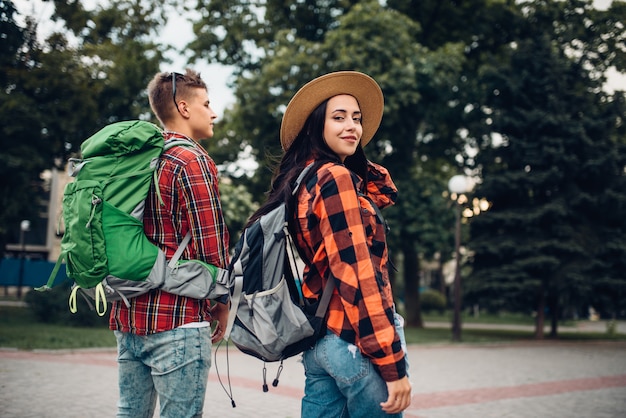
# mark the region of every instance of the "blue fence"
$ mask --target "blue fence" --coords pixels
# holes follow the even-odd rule
[[[35,260],[30,260],[26,259],[24,262],[23,278],[22,285],[28,287],[38,287],[44,285],[47,281],[53,269],[55,264],[49,261]],[[20,264],[23,260],[12,258],[5,258],[0,261],[0,286],[17,286],[20,282]],[[61,283],[67,279],[65,265],[62,265],[55,280],[55,284]]]

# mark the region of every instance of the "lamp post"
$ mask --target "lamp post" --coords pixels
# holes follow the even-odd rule
[[[21,255],[19,273],[18,282],[17,295],[18,299],[21,299],[22,293],[22,287],[24,279],[24,273],[25,265],[24,267],[25,259],[25,254],[26,250],[25,245],[25,232],[30,230],[30,220],[22,220],[20,224],[20,239]]]
[[[453,195],[454,193],[456,219],[455,226],[455,270],[453,286],[454,300],[454,305],[452,327],[452,341],[461,341],[461,286],[460,265],[461,259],[460,255],[461,233],[461,205],[458,200],[459,196],[468,191],[468,185],[467,178],[462,175],[455,175],[448,181],[448,188]]]

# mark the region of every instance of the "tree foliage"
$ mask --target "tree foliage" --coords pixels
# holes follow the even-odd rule
[[[389,239],[392,255],[402,262],[402,291],[409,325],[421,325],[418,290],[421,260],[437,258],[445,263],[452,255],[454,213],[445,193],[448,178],[463,171],[481,180],[473,195],[486,198],[493,204],[488,212],[472,219],[465,245],[470,249],[472,273],[467,282],[468,302],[495,309],[538,312],[537,336],[541,336],[544,312],[550,313],[556,335],[556,321],[566,310],[578,311],[591,304],[605,314],[616,315],[624,311],[626,247],[626,170],[625,93],[603,91],[607,70],[626,71],[625,30],[626,2],[614,0],[609,11],[594,10],[591,0],[470,0],[462,2],[447,0],[304,0],[299,2],[222,0],[193,4],[195,37],[190,44],[190,61],[200,59],[234,66],[236,104],[224,114],[219,135],[207,147],[223,167],[235,167],[244,154],[260,164],[251,178],[232,170],[221,192],[233,241],[247,216],[269,187],[272,169],[281,151],[278,137],[282,113],[290,98],[304,83],[326,72],[349,69],[368,73],[380,83],[386,99],[382,126],[366,150],[368,157],[387,166],[400,190],[398,204],[384,213],[391,226]],[[0,84],[1,172],[0,197],[0,245],[5,242],[15,225],[38,210],[32,203],[43,169],[61,165],[69,154],[77,152],[80,142],[105,124],[124,119],[150,116],[144,87],[163,61],[166,47],[154,41],[154,35],[166,21],[166,12],[184,6],[177,0],[112,0],[87,11],[82,1],[48,0],[55,5],[53,20],[64,22],[64,30],[41,36],[38,22],[28,17],[18,26],[12,1],[0,0]]]
[[[591,301],[592,290],[600,291],[595,280],[613,284],[612,289],[623,295],[625,280],[607,257],[609,253],[621,260],[626,254],[626,247],[619,231],[624,231],[624,168],[626,164],[624,149],[624,97],[621,91],[612,96],[602,90],[605,71],[621,54],[610,51],[616,27],[606,28],[607,15],[593,10],[588,2],[574,1],[555,2],[535,1],[525,4],[515,43],[511,44],[506,59],[494,65],[482,65],[480,82],[485,92],[481,107],[474,110],[482,116],[482,125],[473,133],[482,140],[476,161],[483,181],[477,191],[493,203],[491,210],[473,221],[471,227],[471,248],[474,252],[473,272],[468,284],[470,297],[493,309],[534,310],[538,317],[536,336],[542,337],[544,312],[549,312],[552,319],[552,335],[557,334],[557,321],[564,308],[576,309]],[[600,27],[589,16],[596,16]]]
[[[116,121],[148,115],[149,109],[144,88],[163,60],[164,47],[154,44],[151,37],[165,21],[158,13],[161,2],[151,1],[113,0],[90,11],[85,10],[81,1],[55,0],[52,21],[62,21],[65,25],[63,30],[43,34],[37,21],[28,15],[24,17],[25,26],[19,26],[15,19],[16,9],[11,1],[0,1],[0,14],[3,43],[0,73],[2,85],[0,105],[0,145],[3,150],[0,160],[0,175],[4,180],[0,187],[0,246],[9,240],[17,243],[16,232],[21,219],[39,220],[38,207],[32,203],[41,183],[40,174],[51,167],[62,167],[69,155],[78,151],[80,143],[104,125]]]
[[[422,253],[430,255],[435,252],[431,238],[441,241],[451,236],[446,228],[441,229],[439,210],[420,210],[431,204],[445,206],[441,191],[432,189],[443,184],[452,164],[449,156],[427,156],[418,152],[434,137],[428,116],[446,107],[464,60],[462,44],[447,44],[432,52],[415,41],[421,30],[420,25],[392,8],[385,7],[376,1],[347,2],[343,1],[310,1],[291,3],[286,8],[284,2],[213,2],[209,5],[201,4],[199,10],[203,17],[195,25],[202,32],[191,45],[197,57],[206,56],[237,66],[239,74],[235,82],[236,103],[229,131],[240,135],[228,136],[221,141],[227,147],[237,146],[240,152],[249,147],[261,165],[248,186],[258,200],[262,200],[263,192],[268,189],[274,164],[281,152],[278,135],[283,110],[292,95],[306,82],[326,72],[349,69],[365,72],[378,80],[385,95],[385,114],[381,128],[366,151],[370,158],[387,166],[398,183],[401,191],[397,209],[386,214],[394,232],[390,240],[404,244],[399,250],[408,264],[404,268],[409,308],[417,298],[419,272],[418,255]],[[440,161],[445,167],[434,176],[420,169],[420,158]],[[439,229],[443,234],[420,235],[419,231]],[[414,196],[431,196],[416,206]],[[419,324],[420,318],[410,314],[410,322]],[[432,100],[426,106],[424,96]]]

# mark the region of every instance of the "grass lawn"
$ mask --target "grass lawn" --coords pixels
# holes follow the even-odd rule
[[[511,313],[504,313],[499,315],[489,314],[484,314],[484,313],[477,317],[463,313],[462,318],[462,323],[502,324],[525,325],[534,325],[534,318],[526,315]],[[448,311],[441,314],[428,313],[422,314],[424,321],[441,322],[451,322],[452,316],[452,311]]]
[[[498,329],[486,329],[462,328],[462,343],[494,343],[528,341],[536,341],[533,331]],[[429,344],[452,343],[451,339],[452,337],[450,329],[438,328],[426,328],[422,329],[414,328],[407,328],[405,331],[408,344]],[[626,341],[626,334],[619,334],[609,335],[605,333],[593,332],[567,332],[559,331],[557,341]],[[546,334],[545,341],[556,340],[551,338]]]
[[[40,349],[65,349],[115,347],[116,343],[113,333],[105,326],[101,325],[89,327],[80,327],[76,326],[45,323],[37,321],[30,309],[26,308],[0,306],[0,347],[9,347],[27,350]]]
[[[85,327],[44,323],[37,320],[29,308],[0,306],[0,347],[8,347],[26,350],[41,349],[69,349],[115,347],[116,343],[112,332],[104,325]],[[462,329],[462,343],[494,343],[533,340],[533,332],[524,330],[490,329],[475,329],[468,327]],[[423,329],[411,328],[406,329],[407,343],[412,344],[446,344],[451,342],[451,333],[450,328],[432,327]],[[616,334],[611,336],[605,333],[559,332],[559,340],[574,341],[586,340],[605,341],[626,341],[626,334]],[[514,315],[493,317],[482,316],[482,323],[496,324],[532,325],[532,319]],[[425,316],[424,321],[429,322],[449,322],[448,316]],[[481,318],[464,318],[463,323],[474,323],[481,322]]]

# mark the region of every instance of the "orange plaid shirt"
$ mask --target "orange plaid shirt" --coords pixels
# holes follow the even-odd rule
[[[368,177],[367,198],[358,194],[361,179],[341,164],[328,163],[321,166],[315,174],[299,192],[296,214],[297,226],[296,240],[304,255],[310,262],[304,272],[303,294],[306,298],[319,298],[328,279],[335,280],[335,287],[327,315],[327,329],[344,340],[357,346],[363,355],[370,359],[385,381],[399,380],[406,375],[404,353],[394,325],[394,302],[387,269],[388,255],[385,226],[377,216],[372,203],[382,208],[394,203],[397,195],[397,190],[387,170],[382,166],[372,163],[368,163]]]

